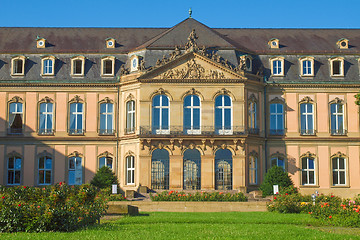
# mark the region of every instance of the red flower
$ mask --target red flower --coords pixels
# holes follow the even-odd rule
[[[19,208],[21,205],[22,204],[18,204]]]
[[[26,189],[26,186],[23,186],[24,189]]]
[[[276,194],[279,194],[279,192],[276,192]]]
[[[126,197],[123,198],[126,199]]]
[[[278,198],[274,197],[274,201],[275,200]]]
[[[37,206],[37,208],[40,208],[40,206]]]
[[[335,195],[331,195],[332,199],[334,196]]]
[[[312,214],[312,212],[309,212],[309,214]]]
[[[329,218],[330,219],[333,217],[330,215]]]
[[[2,199],[5,199],[4,195],[3,197],[2,195]]]
[[[60,187],[62,184],[62,182],[59,182]]]
[[[288,193],[285,193],[285,195],[288,195]]]

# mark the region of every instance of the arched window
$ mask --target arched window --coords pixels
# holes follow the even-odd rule
[[[84,104],[80,102],[73,102],[75,103],[70,103],[70,107],[69,130],[69,134],[82,134],[84,133],[83,122],[84,109],[83,106]]]
[[[342,185],[346,185],[347,183],[346,178],[346,174],[347,168],[346,159],[344,155],[337,153],[339,154],[333,155],[331,161],[332,159],[332,182],[334,186]]]
[[[257,171],[258,173],[257,165],[258,159],[257,154],[253,153],[254,154],[250,154],[249,159],[249,184],[254,185],[258,184],[257,183]]]
[[[135,101],[133,100],[131,100],[126,103],[126,133],[134,133],[135,131]]]
[[[7,167],[7,185],[19,185],[21,184],[21,180],[22,162],[22,158],[19,156],[17,156],[13,155],[8,158]]]
[[[38,184],[41,185],[50,185],[52,182],[52,158],[48,156],[43,156],[39,158],[38,163]]]
[[[249,133],[254,134],[258,134],[259,132],[257,125],[257,101],[255,97],[255,96],[252,95],[249,100],[248,119],[249,123]]]
[[[100,125],[99,134],[104,135],[109,135],[114,134],[114,122],[113,124],[114,118],[114,104],[110,102],[104,102],[100,104]]]
[[[215,98],[215,130],[217,134],[225,135],[232,134],[232,102],[231,98],[227,95],[220,95]]]
[[[82,159],[80,156],[76,155],[76,156],[69,157],[68,162],[68,184],[71,185],[81,185],[83,182],[83,174]]]
[[[200,134],[201,132],[200,126],[201,122],[200,114],[201,110],[200,104],[200,100],[199,96],[195,95],[189,95],[184,98],[184,132],[187,134]]]
[[[23,103],[19,102],[11,102],[9,105],[9,128],[8,133],[11,134],[21,134],[23,130]]]
[[[103,156],[99,158],[99,168],[101,168],[105,166],[110,167],[108,168],[113,169],[113,158],[109,156]]]
[[[302,170],[302,174],[301,181],[302,185],[314,185],[316,184],[315,165],[315,159],[312,155],[308,154],[304,155],[306,156],[301,157]]]
[[[152,156],[151,177],[151,188],[154,189],[169,189],[169,154],[167,150],[163,149],[157,149],[153,151]]]
[[[152,129],[153,133],[158,134],[168,134],[170,133],[169,124],[169,109],[170,111],[169,102],[169,98],[165,95],[157,95],[153,98],[152,105]]]
[[[272,156],[271,159],[271,167],[274,166],[278,166],[284,169],[285,171],[285,160],[284,156],[276,154]]]
[[[43,102],[39,104],[39,124],[38,133],[43,135],[52,134],[53,134],[53,103],[49,102]]]
[[[127,156],[126,159],[126,184],[129,185],[134,185],[135,183],[135,161],[134,156]]]
[[[226,149],[220,149],[216,151],[215,156],[215,189],[218,190],[231,190],[232,188],[232,154],[230,150]]]
[[[344,105],[342,101],[338,99],[338,101],[333,101],[330,105],[330,110],[331,134],[333,135],[342,135],[346,134],[344,123]]]
[[[51,56],[47,56],[47,57],[42,58],[42,70],[41,74],[44,76],[50,76],[54,75],[54,69],[55,61],[55,57]]]
[[[275,102],[270,104],[270,134],[273,135],[283,135],[284,133],[284,105],[281,103],[277,103]]]
[[[300,116],[301,128],[300,133],[303,135],[311,135],[315,134],[314,127],[314,105],[310,102],[304,102],[300,104]]]
[[[201,189],[201,156],[199,151],[195,149],[188,149],[184,152],[183,163],[183,168],[184,166],[183,175],[183,188],[186,190],[197,190]]]

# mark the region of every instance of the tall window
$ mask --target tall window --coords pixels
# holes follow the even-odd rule
[[[38,184],[41,185],[47,185],[51,184],[52,180],[52,158],[47,156],[42,156],[44,157],[40,157],[38,163]]]
[[[285,171],[285,158],[282,156],[274,155],[276,156],[272,156],[271,159],[271,166],[278,166],[284,169]]]
[[[52,134],[53,132],[53,103],[47,102],[43,102],[45,103],[40,103],[39,108],[39,128],[38,130],[39,134]]]
[[[68,163],[69,163],[68,168],[68,184],[71,185],[80,185],[84,182],[82,181],[83,177],[83,173],[82,162],[82,158],[78,156],[72,156],[74,157],[70,157]]]
[[[114,76],[114,72],[115,58],[110,56],[102,59],[101,63],[102,67],[102,75],[105,76]]]
[[[111,170],[113,167],[113,158],[108,156],[102,156],[104,157],[100,157],[99,160],[99,168],[101,168],[105,166],[109,167]]]
[[[43,59],[42,61],[43,65],[42,74],[45,75],[54,75],[54,62],[55,60],[51,58],[52,59],[46,58],[48,59]]]
[[[330,59],[331,75],[332,76],[344,76],[344,59],[340,57],[338,57]]]
[[[345,185],[346,183],[346,161],[344,157],[333,157],[332,160],[332,169],[333,181],[333,185]]]
[[[304,135],[313,135],[314,133],[314,107],[312,103],[301,103],[300,106],[300,112],[301,118],[300,116],[301,126],[301,134]]]
[[[248,115],[249,121],[249,132],[252,134],[258,134],[257,119],[257,103],[255,98],[251,98],[249,101],[249,111]]]
[[[22,165],[22,161],[21,157],[16,156],[12,156],[8,158],[7,169],[7,184],[10,185],[20,185],[21,183],[21,175]]]
[[[201,133],[200,126],[200,98],[196,95],[189,95],[184,98],[184,132],[188,134],[199,134]]]
[[[215,156],[215,189],[218,190],[232,190],[232,154],[230,150],[226,149],[220,149],[216,151]]]
[[[345,134],[344,121],[344,105],[341,103],[332,103],[331,105],[330,103],[331,119],[331,134],[334,135],[341,135]]]
[[[272,65],[273,71],[273,75],[281,75],[283,70],[282,67],[283,69],[282,65],[282,61],[278,60],[274,60],[273,63],[273,67]]]
[[[11,73],[12,75],[16,75],[20,76],[24,75],[24,71],[25,61],[26,58],[24,56],[20,56],[12,59],[12,64]]]
[[[77,103],[71,103],[70,106],[70,119],[69,130],[69,134],[82,134],[84,133],[83,122],[83,103],[75,102]]]
[[[83,76],[84,74],[85,61],[85,57],[81,56],[77,56],[71,59],[71,74],[75,76]]]
[[[169,189],[169,154],[167,150],[163,149],[157,149],[153,151],[152,155],[151,176],[151,188],[154,189]]]
[[[113,122],[114,118],[113,103],[101,103],[100,106],[100,125],[99,134],[103,134],[104,135],[109,134],[113,134],[114,132],[114,126]]]
[[[23,104],[19,102],[13,102],[9,104],[9,134],[21,134],[23,130]]]
[[[310,60],[303,60],[302,63],[302,75],[305,76],[311,76],[313,75],[313,71],[312,68],[313,62]]]
[[[226,95],[220,95],[215,98],[215,129],[217,134],[227,135],[228,134],[232,134],[232,101],[230,97]]]
[[[309,156],[310,157],[303,157],[301,158],[302,166],[302,185],[314,185],[316,180],[315,179],[315,162],[314,158]]]
[[[126,103],[126,133],[134,133],[135,131],[135,101],[131,100]]]
[[[183,163],[183,168],[184,166],[183,175],[183,188],[187,190],[197,190],[201,189],[201,156],[199,151],[195,149],[188,149],[184,152]]]
[[[134,156],[127,156],[126,159],[126,181],[127,185],[130,185],[135,184],[135,165]]]
[[[157,95],[153,98],[152,109],[152,131],[157,134],[166,134],[170,133],[169,124],[169,110],[170,110],[168,97],[165,95]]]
[[[253,154],[249,156],[249,184],[256,185],[257,183],[257,162],[258,160],[256,155]]]
[[[284,133],[284,113],[283,104],[279,103],[273,103],[271,104],[270,105],[270,134],[273,135],[283,135]]]

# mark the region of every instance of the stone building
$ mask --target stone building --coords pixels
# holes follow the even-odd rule
[[[137,190],[141,185],[154,190],[168,189],[181,190],[239,190],[245,192],[258,188],[267,169],[274,165],[280,166],[290,173],[295,184],[305,193],[319,192],[340,194],[351,197],[360,190],[360,135],[359,108],[355,103],[355,95],[360,87],[359,64],[360,29],[240,29],[210,28],[189,17],[172,28],[0,28],[0,154],[0,185],[45,185],[63,181],[69,184],[81,184],[90,181],[99,167],[107,165],[118,175],[122,190]]]

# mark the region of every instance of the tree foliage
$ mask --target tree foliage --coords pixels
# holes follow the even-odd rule
[[[99,189],[109,188],[113,185],[111,184],[115,184],[119,185],[118,183],[118,179],[114,172],[108,167],[106,166],[102,167],[96,172],[96,173],[91,181],[91,184],[95,186],[101,188]]]
[[[279,185],[279,188],[285,188],[291,186],[293,186],[293,183],[287,172],[284,171],[282,167],[277,166],[273,166],[273,167],[269,169],[265,175],[264,182],[260,185],[260,189],[262,192],[263,197],[274,194],[273,193],[273,185]]]

